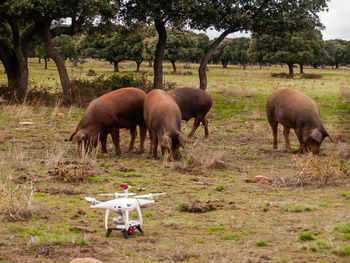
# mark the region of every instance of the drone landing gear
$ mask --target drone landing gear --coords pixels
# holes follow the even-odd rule
[[[113,229],[114,230],[119,230],[116,228],[108,228],[106,233],[105,237],[109,237]]]
[[[128,237],[135,234],[136,232],[135,233],[135,228],[130,228],[127,230],[122,230],[123,235],[125,239],[128,239]],[[117,228],[108,228],[106,233],[105,237],[109,237],[112,231],[115,230],[121,230]],[[139,232],[143,234],[143,231],[140,226],[136,226],[136,229],[140,231]]]

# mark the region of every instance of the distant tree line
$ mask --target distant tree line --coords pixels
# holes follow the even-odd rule
[[[40,52],[44,58],[51,58],[56,64],[59,74],[64,97],[67,102],[73,102],[71,86],[64,59],[69,57],[76,61],[77,55],[84,53],[88,56],[106,59],[115,65],[115,70],[118,70],[118,63],[126,57],[135,61],[138,66],[144,60],[153,62],[154,76],[154,88],[163,88],[163,72],[162,63],[164,59],[168,59],[176,70],[176,61],[190,59],[199,61],[199,88],[206,89],[207,83],[206,68],[209,61],[218,59],[213,56],[217,47],[225,40],[228,34],[240,31],[251,31],[255,38],[270,34],[274,40],[292,39],[297,32],[323,28],[317,14],[327,8],[328,0],[291,0],[287,1],[273,0],[160,0],[156,1],[146,0],[77,0],[27,0],[23,1],[3,0],[0,4],[0,60],[4,66],[8,79],[8,86],[19,99],[25,95],[28,85],[28,55]],[[188,32],[181,32],[184,28],[200,30],[212,28],[222,32],[218,38],[208,43],[203,35],[199,35]],[[72,36],[80,39],[74,53],[71,46],[65,50],[58,48],[63,45],[67,47]],[[236,53],[230,62],[237,61],[245,65],[244,53]],[[270,52],[258,55],[262,62],[269,60],[277,60],[278,56],[266,55]],[[226,66],[229,61],[220,59]],[[280,47],[284,47],[286,43],[282,41]],[[227,51],[222,53],[227,57]]]
[[[238,38],[226,38],[218,45],[209,62],[216,64],[221,64],[225,69],[229,64],[240,65],[244,68],[249,64],[257,64],[261,66],[267,64],[288,64],[289,74],[294,75],[293,66],[298,63],[301,75],[305,65],[310,65],[316,68],[325,65],[337,68],[341,65],[350,65],[350,41],[337,39],[324,41],[319,30],[314,29],[307,32],[301,32],[281,37],[264,34],[253,34],[252,39],[244,37]],[[106,60],[114,64],[114,71],[119,72],[118,63],[125,60],[136,61],[136,71],[139,71],[140,65],[145,60],[152,67],[157,41],[157,34],[153,25],[129,32],[125,28],[119,27],[114,32],[110,30],[106,36],[81,35],[73,38],[64,34],[53,39],[54,45],[64,59],[68,58],[76,62],[78,57],[83,58],[89,57]],[[164,58],[172,63],[173,72],[177,72],[176,61],[198,63],[206,52],[211,42],[204,33],[197,34],[193,32],[167,28],[168,39],[166,45]]]

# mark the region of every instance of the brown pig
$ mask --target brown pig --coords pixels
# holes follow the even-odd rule
[[[181,131],[181,112],[179,107],[171,96],[166,92],[159,89],[155,89],[148,93],[145,99],[144,106],[144,119],[150,135],[151,143],[151,153],[154,158],[157,158],[157,148],[159,143],[163,156],[166,150],[168,151],[171,159],[180,159],[180,147],[184,147],[185,139]]]
[[[298,152],[303,153],[310,151],[315,154],[319,153],[320,146],[324,138],[329,135],[322,124],[318,106],[313,100],[299,91],[289,88],[281,88],[274,91],[267,101],[266,108],[267,117],[273,132],[273,148],[277,150],[277,129],[278,123],[282,124],[285,127],[283,133],[287,149],[291,150],[289,136],[290,129],[293,128],[299,141],[300,145]]]
[[[209,134],[208,127],[208,121],[206,115],[210,109],[213,101],[210,95],[205,91],[198,88],[194,88],[184,87],[185,88],[180,88],[169,91],[168,93],[171,94],[180,108],[182,115],[182,120],[188,121],[190,118],[195,118],[193,127],[188,137],[192,137],[202,121],[204,128],[206,138]]]
[[[130,129],[131,139],[129,146],[129,150],[133,149],[134,144],[137,133],[135,128],[138,124],[140,128],[140,140],[139,153],[144,153],[144,142],[146,134],[146,128],[143,117],[143,106],[146,93],[140,89],[134,88],[123,88],[118,90],[105,94],[93,100],[89,105],[84,115],[80,121],[76,129],[71,135],[69,140],[77,144],[77,150],[79,154],[83,149],[89,152],[98,145],[98,140],[100,140],[102,149],[101,150],[102,155],[107,153],[106,145],[107,139],[107,135],[110,133],[118,156],[121,152],[119,138],[119,129],[122,128]]]

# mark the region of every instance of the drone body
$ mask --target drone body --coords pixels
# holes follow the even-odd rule
[[[134,193],[128,193],[128,189],[130,188],[130,184],[123,184],[119,186],[125,189],[125,193],[103,194],[100,195],[108,195],[106,196],[114,195],[115,199],[103,202],[102,202],[90,197],[84,197],[87,201],[92,203],[91,208],[96,209],[106,209],[105,220],[105,228],[107,229],[106,238],[111,234],[112,230],[120,230],[123,234],[126,239],[131,235],[135,234],[135,229],[138,229],[142,234],[143,232],[141,228],[142,222],[142,218],[141,207],[154,203],[153,196],[162,195],[166,193],[151,194],[141,195],[136,196]],[[112,228],[108,226],[108,219],[110,210],[117,213],[119,217],[113,218],[113,222],[117,226]],[[130,220],[129,216],[129,212],[134,211],[132,210],[136,210],[138,214],[138,218],[135,220]]]

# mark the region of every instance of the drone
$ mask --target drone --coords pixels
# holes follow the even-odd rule
[[[167,194],[165,193],[159,193],[140,195],[135,195],[135,193],[129,193],[127,189],[131,188],[130,184],[121,184],[120,187],[124,189],[124,193],[104,194],[98,194],[104,196],[113,196],[116,198],[111,200],[103,202],[99,201],[94,198],[90,197],[85,197],[85,201],[86,200],[91,203],[91,209],[106,209],[105,218],[105,227],[107,231],[105,236],[108,238],[113,230],[118,230],[122,232],[125,239],[134,234],[136,229],[143,233],[141,226],[143,222],[142,219],[141,207],[151,204],[155,202],[152,197]],[[109,227],[108,224],[109,211],[113,211],[117,213],[118,217],[112,219],[114,224],[115,223],[117,227]],[[130,219],[128,213],[136,209],[138,214],[138,219]]]

